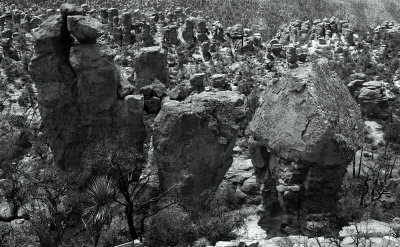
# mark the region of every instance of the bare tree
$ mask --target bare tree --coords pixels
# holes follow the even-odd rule
[[[7,132],[1,132],[0,139],[0,199],[5,207],[9,207],[6,214],[0,214],[0,221],[9,225],[16,220],[25,220],[24,230],[26,230],[27,234],[26,238],[37,239],[39,246],[57,246],[61,244],[66,233],[75,227],[80,228],[75,219],[78,211],[79,203],[75,201],[71,201],[69,197],[73,192],[79,194],[79,182],[85,174],[81,172],[77,173],[60,171],[57,167],[53,166],[42,159],[34,156],[21,162],[25,152],[19,143],[21,140],[21,133],[17,130],[12,128]],[[2,234],[2,239],[9,239],[12,235],[12,231],[8,231]]]
[[[392,177],[392,173],[396,163],[397,157],[394,157],[387,147],[377,160],[371,164],[364,164],[365,171],[363,171],[364,175],[362,179],[364,186],[362,195],[360,205],[364,205],[366,202],[365,200],[367,197],[370,203],[380,200],[387,191],[387,187],[389,183],[390,178]]]

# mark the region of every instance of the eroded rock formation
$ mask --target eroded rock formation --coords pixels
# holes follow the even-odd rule
[[[239,130],[238,123],[244,119],[244,97],[234,92],[221,91],[217,92],[205,92],[191,96],[184,101],[164,100],[161,111],[155,120],[153,141],[154,147],[154,156],[158,169],[160,180],[160,185],[163,190],[167,190],[173,187],[184,196],[197,196],[208,189],[215,189],[221,182],[232,162],[232,152]]]
[[[55,15],[46,20],[34,37],[34,46],[35,52],[29,67],[30,73],[35,82],[38,89],[38,102],[44,126],[47,132],[50,146],[53,152],[55,163],[63,168],[79,167],[82,153],[89,144],[106,133],[122,133],[131,137],[133,142],[139,149],[143,144],[145,133],[142,114],[143,104],[143,97],[128,96],[123,99],[118,98],[119,74],[114,63],[115,52],[105,45],[96,44],[95,40],[102,33],[97,24],[93,26],[97,21],[83,16],[72,16],[81,13],[70,6],[65,6],[61,8],[62,15]],[[79,34],[76,38],[83,43],[76,43],[68,28],[72,28],[71,33]]]
[[[137,89],[147,86],[153,83],[155,79],[159,79],[162,83],[166,83],[168,78],[167,63],[167,55],[164,50],[159,47],[153,46],[155,47],[150,47],[142,48],[138,54],[136,55],[135,62]]]
[[[387,94],[386,84],[382,81],[370,81],[362,84],[359,90],[358,95],[355,95],[357,100],[360,104],[363,115],[370,117],[375,117],[383,119],[387,119],[390,115],[389,104],[389,98]]]
[[[76,6],[67,4],[58,9],[16,9],[15,5],[0,9],[0,86],[5,85],[0,91],[0,137],[5,132],[12,132],[14,136],[4,135],[35,158],[54,160],[60,166],[66,168],[79,166],[81,154],[87,146],[105,133],[123,134],[139,147],[143,144],[144,132],[142,114],[144,114],[148,136],[153,136],[153,124],[156,117],[154,141],[154,165],[158,165],[161,188],[165,191],[175,185],[174,189],[185,196],[196,196],[219,185],[221,195],[215,194],[216,199],[229,199],[227,206],[238,203],[245,208],[254,206],[249,232],[262,215],[260,225],[269,232],[254,237],[266,238],[281,234],[318,234],[318,227],[325,227],[324,220],[334,220],[336,198],[346,166],[352,158],[361,131],[359,111],[340,83],[325,71],[325,62],[310,63],[320,58],[327,58],[332,68],[336,70],[359,105],[364,118],[366,139],[362,150],[355,158],[361,165],[381,159],[382,143],[386,150],[394,138],[388,136],[397,125],[399,113],[397,103],[400,87],[399,50],[400,26],[388,22],[362,34],[355,33],[354,25],[334,17],[311,21],[295,21],[283,27],[272,40],[261,40],[261,34],[240,24],[227,28],[218,22],[209,23],[210,18],[200,11],[172,7],[155,8],[155,12],[129,9],[90,9],[88,5]],[[390,177],[389,187],[391,194],[385,192],[384,208],[393,204],[390,195],[397,194],[399,181]],[[35,37],[35,53],[30,69],[36,84],[23,72],[32,57],[32,33]],[[241,243],[221,243],[216,246],[252,246],[257,244],[245,241]],[[300,243],[301,236],[280,238],[287,244]],[[342,239],[342,245],[352,245],[359,234]],[[260,246],[272,246],[278,238],[260,241]],[[317,238],[315,245],[329,245],[333,240]],[[247,139],[251,136],[251,162],[248,152]],[[36,29],[46,17],[54,14],[40,28]],[[246,129],[248,121],[254,117],[251,127]],[[233,147],[238,129],[240,138]],[[33,132],[28,134],[24,129],[28,126]],[[313,245],[305,237],[304,244]],[[37,87],[40,113],[37,108]],[[225,172],[230,166],[224,180],[220,185]],[[265,211],[259,212],[261,202]],[[340,201],[344,207],[347,199]],[[49,153],[47,142],[52,147]],[[232,148],[235,156],[232,163]]]
[[[251,156],[258,180],[263,184],[262,194],[264,202],[265,213],[260,223],[270,234],[293,233],[306,232],[307,223],[318,221],[318,216],[326,216],[334,213],[337,197],[346,168],[353,157],[362,134],[361,114],[359,108],[342,82],[332,77],[325,60],[318,60],[313,63],[298,69],[278,71],[282,76],[279,80],[271,82],[261,95],[261,106],[257,109],[249,127],[253,138],[250,151]]]

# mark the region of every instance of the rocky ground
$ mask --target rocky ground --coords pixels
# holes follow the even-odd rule
[[[357,181],[368,186],[359,204],[365,208],[377,200],[384,209],[388,205],[395,205],[399,173],[397,136],[399,117],[398,99],[400,82],[400,27],[391,22],[386,22],[367,33],[358,33],[353,24],[336,18],[292,22],[283,27],[272,40],[262,40],[262,34],[238,24],[228,28],[202,15],[201,11],[181,8],[146,11],[111,8],[107,9],[91,9],[86,5],[79,6],[64,4],[58,9],[20,9],[10,6],[0,10],[1,45],[0,50],[0,139],[11,140],[24,150],[25,158],[46,160],[65,170],[83,168],[83,160],[87,147],[107,134],[127,136],[130,145],[145,152],[151,152],[149,165],[157,170],[156,183],[161,190],[175,193],[181,199],[190,200],[209,190],[217,190],[216,195],[230,192],[240,205],[237,209],[246,215],[245,226],[237,230],[238,241],[217,242],[215,246],[399,246],[397,235],[399,211],[381,221],[376,221],[364,214],[362,222],[352,225],[351,219],[345,219],[349,225],[333,237],[324,234],[330,223],[343,224],[340,210],[349,198],[343,191],[351,191]],[[378,165],[378,160],[385,160],[384,167]]]

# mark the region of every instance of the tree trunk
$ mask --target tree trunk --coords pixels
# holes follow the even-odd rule
[[[126,216],[129,229],[130,234],[133,241],[137,239],[139,237],[136,230],[133,219],[134,214],[133,205],[129,204],[129,205],[126,209]]]
[[[101,228],[97,227],[96,227],[94,239],[94,243],[93,246],[96,247],[98,246],[99,241],[101,233]]]
[[[361,171],[362,161],[363,151],[363,147],[362,147],[360,155],[360,158],[358,172],[358,178],[360,178]]]

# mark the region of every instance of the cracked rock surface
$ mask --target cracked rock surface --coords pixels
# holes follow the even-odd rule
[[[239,123],[245,117],[244,96],[230,91],[221,91],[217,92],[205,92],[194,95],[181,102],[167,99],[163,102],[161,111],[155,120],[153,142],[155,159],[158,169],[160,180],[160,185],[163,190],[168,190],[173,187],[184,196],[197,196],[206,190],[216,188],[222,181],[232,162],[232,152],[239,130]]]
[[[313,215],[334,213],[336,197],[342,183],[343,175],[347,166],[354,156],[359,140],[362,136],[362,127],[360,110],[343,83],[330,75],[327,66],[327,61],[323,59],[317,61],[302,68],[289,71],[279,71],[282,76],[279,80],[271,83],[261,95],[262,103],[255,113],[249,127],[253,138],[250,151],[253,164],[256,169],[257,177],[264,186],[262,193],[265,207],[264,225],[270,232],[281,233],[293,233],[304,229],[308,221],[313,220]]]
[[[70,5],[62,7],[62,15],[55,15],[48,18],[43,24],[40,30],[35,34],[34,45],[35,52],[29,67],[30,73],[37,86],[39,107],[45,129],[48,135],[48,142],[53,152],[55,163],[64,169],[80,167],[82,155],[88,145],[106,134],[115,133],[129,136],[133,144],[139,148],[143,147],[143,143],[146,135],[143,120],[143,97],[128,97],[122,99],[118,97],[119,73],[114,63],[115,52],[107,47],[107,45],[96,44],[95,41],[102,31],[98,30],[99,27],[90,23],[80,22],[88,17],[73,15],[82,13],[71,9]],[[77,39],[84,42],[78,44],[73,42],[70,32],[72,20],[77,20],[75,34],[84,32],[84,39],[76,35]],[[86,32],[84,26],[88,24],[94,33]]]

